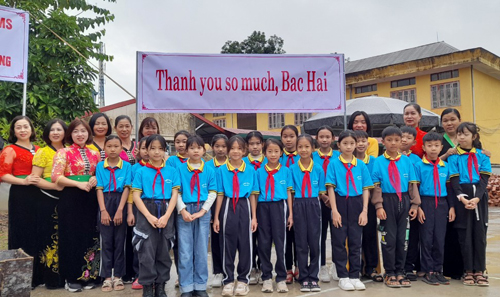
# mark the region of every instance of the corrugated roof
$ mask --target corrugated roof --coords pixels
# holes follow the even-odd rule
[[[443,55],[459,51],[458,49],[442,41],[408,49],[363,59],[349,62],[345,64],[345,72],[346,74],[358,72],[402,63],[435,56]]]

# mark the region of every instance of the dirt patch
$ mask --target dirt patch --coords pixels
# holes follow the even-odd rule
[[[0,250],[6,250],[8,245],[8,215],[7,211],[0,211]]]

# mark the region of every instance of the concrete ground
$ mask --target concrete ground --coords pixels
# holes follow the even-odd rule
[[[261,292],[261,285],[250,286],[250,292],[249,296],[261,296],[276,297],[281,296],[285,297],[290,296],[312,296],[325,297],[334,295],[339,297],[356,295],[357,296],[384,297],[397,294],[405,297],[438,296],[442,297],[449,296],[455,297],[462,296],[499,296],[498,290],[500,289],[500,208],[490,208],[490,218],[488,234],[487,261],[487,268],[489,273],[490,287],[467,287],[462,285],[460,281],[452,280],[450,286],[431,286],[419,281],[413,282],[412,288],[405,288],[391,289],[380,283],[375,283],[370,280],[364,281],[367,287],[366,291],[351,292],[346,292],[339,289],[337,280],[329,283],[320,283],[323,292],[302,294],[300,291],[300,286],[297,284],[289,285],[289,293],[285,294],[274,293],[270,294]],[[126,290],[119,292],[102,293],[99,288],[77,294],[74,296],[142,296],[142,291],[135,291],[131,289],[131,285],[126,285]],[[37,287],[31,294],[31,296],[45,297],[46,296],[69,296],[74,295],[62,289],[56,290],[48,290],[43,287]],[[167,284],[167,292],[168,296],[180,296],[179,290],[174,287],[174,282],[177,277],[173,271],[171,274],[172,279]],[[210,296],[221,296],[221,288],[208,288],[208,292]],[[330,246],[327,249],[327,255],[331,255]],[[331,258],[327,256],[327,262],[331,262]]]

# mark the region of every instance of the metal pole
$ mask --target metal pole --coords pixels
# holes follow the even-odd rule
[[[140,141],[139,136],[139,114],[138,109],[139,111],[138,92],[138,87],[139,83],[138,80],[139,74],[138,76],[139,58],[138,50],[136,53],[136,98],[135,96],[136,104],[136,110],[135,114],[136,118],[135,122],[136,128],[135,126],[136,132],[136,142],[138,142]]]
[[[345,69],[345,60],[344,55],[342,55],[342,59],[344,74],[343,72],[344,78],[344,98],[344,130],[347,130],[347,116],[346,111],[347,107],[346,100],[346,93],[345,86],[346,82]]]
[[[27,82],[25,83],[23,83],[23,100],[22,115],[25,116],[26,116],[26,109],[27,93]]]

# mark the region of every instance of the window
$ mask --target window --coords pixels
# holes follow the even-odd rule
[[[394,91],[390,93],[390,97],[396,99],[402,100],[411,103],[416,103],[416,89],[405,89],[407,90]]]
[[[414,85],[416,84],[416,80],[415,77],[411,78],[403,79],[399,80],[391,81],[391,88],[403,87],[405,86]]]
[[[269,113],[269,129],[275,129],[280,128],[284,126],[284,117],[285,117],[284,113]]]
[[[460,95],[460,91],[459,82],[449,82],[451,83],[440,84],[431,86],[432,108],[438,108],[456,106],[461,106]]]
[[[296,113],[294,116],[294,124],[296,125],[300,125],[312,116],[312,113]]]
[[[213,121],[215,122],[214,123],[220,127],[225,128],[226,126],[226,119],[217,119]]]
[[[443,80],[452,78],[456,78],[459,77],[459,71],[457,70],[451,70],[449,71],[441,72],[439,73],[431,74],[431,81]]]
[[[224,113],[213,113],[213,117],[218,117],[223,116],[226,114]]]
[[[371,85],[369,85],[360,87],[356,87],[355,90],[355,94],[364,93],[368,92],[377,91],[377,85],[375,84]]]

